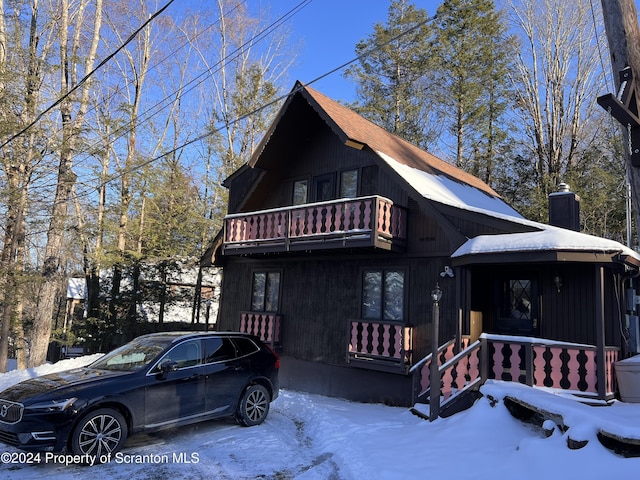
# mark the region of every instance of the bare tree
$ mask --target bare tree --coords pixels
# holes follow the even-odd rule
[[[268,126],[268,122],[277,106],[266,107],[278,97],[280,83],[288,68],[295,61],[296,55],[287,48],[287,31],[273,31],[268,37],[268,45],[261,45],[254,39],[264,37],[266,32],[271,32],[268,22],[261,19],[269,19],[268,13],[250,16],[245,7],[228,0],[217,0],[217,29],[212,29],[208,35],[194,35],[195,29],[185,32],[209,74],[209,86],[204,99],[209,108],[205,113],[211,134],[207,139],[206,153],[214,157],[205,159],[213,192],[210,196],[210,215],[212,219],[226,207],[226,196],[221,184],[222,180],[247,161]]]
[[[597,45],[594,41],[594,13],[588,0],[569,2],[562,0],[508,0],[514,30],[519,34],[521,42],[516,69],[512,76],[517,92],[516,106],[520,125],[525,137],[520,144],[525,150],[521,158],[533,162],[531,171],[541,198],[545,198],[562,180],[568,169],[576,165],[581,154],[591,146],[590,142],[595,138],[585,134],[585,127],[592,121],[597,108],[594,101],[598,93],[602,78]]]
[[[0,371],[6,370],[9,347],[9,338],[13,337],[19,368],[26,368],[26,340],[23,326],[24,294],[26,279],[24,275],[26,228],[31,189],[35,170],[42,162],[44,154],[48,149],[48,143],[39,126],[24,130],[34,122],[43,92],[46,64],[51,56],[53,23],[47,19],[46,12],[42,19],[38,0],[32,0],[29,4],[29,14],[25,22],[15,9],[6,13],[4,2],[0,1],[0,97],[3,103],[0,113],[3,128],[2,133],[5,142],[9,142],[2,151],[1,166],[6,179],[7,190],[4,197],[7,213],[4,226],[4,239],[0,256],[0,303],[2,307],[2,327],[0,343]]]
[[[67,218],[68,202],[77,177],[73,171],[73,157],[84,123],[90,92],[90,81],[79,85],[80,75],[77,62],[85,44],[83,36],[85,21],[91,25],[88,34],[89,40],[82,71],[86,74],[93,69],[100,37],[102,17],[102,0],[81,0],[72,13],[68,0],[61,0],[59,36],[61,68],[59,108],[62,126],[62,135],[60,147],[56,190],[50,220],[42,272],[43,282],[38,295],[38,308],[33,324],[29,366],[36,366],[45,362],[52,328],[52,319],[55,307],[56,292],[60,284],[59,279],[60,255]]]

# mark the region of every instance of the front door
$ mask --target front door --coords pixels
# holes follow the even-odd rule
[[[514,275],[502,280],[499,291],[499,309],[496,322],[496,333],[508,335],[539,336],[539,317],[538,284],[537,279],[531,275]]]

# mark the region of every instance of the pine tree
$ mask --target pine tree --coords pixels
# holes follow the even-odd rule
[[[432,83],[431,75],[432,61],[428,46],[430,29],[427,12],[414,6],[405,0],[393,0],[390,5],[386,24],[375,24],[373,33],[366,39],[359,42],[355,49],[360,61],[346,71],[345,76],[354,80],[357,84],[357,100],[350,107],[371,121],[391,132],[423,148],[428,148],[438,136],[438,124],[433,117],[433,98],[430,94]]]
[[[434,89],[441,118],[447,125],[448,134],[453,137],[455,164],[459,167],[465,169],[491,183],[493,179],[493,170],[499,148],[505,137],[501,118],[505,111],[509,81],[507,73],[511,49],[505,26],[492,0],[445,0],[438,9],[430,51],[435,57],[435,76]]]

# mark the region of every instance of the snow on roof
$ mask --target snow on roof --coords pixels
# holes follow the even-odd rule
[[[475,211],[497,217],[513,217],[513,220],[524,220],[521,215],[498,196],[493,196],[469,184],[458,182],[447,176],[434,174],[402,164],[382,151],[376,151],[379,156],[425,198],[444,204],[467,210]]]
[[[640,261],[640,254],[616,241],[528,220],[523,217],[499,197],[490,195],[470,185],[458,182],[445,175],[433,174],[402,164],[383,152],[377,151],[378,155],[419,193],[429,200],[529,226],[538,230],[532,232],[483,235],[470,239],[452,254],[452,258],[485,253],[507,253],[533,251],[563,251],[592,252],[627,255]]]
[[[614,254],[618,253],[630,256],[640,261],[640,255],[636,252],[618,242],[600,237],[552,226],[539,224],[543,229],[539,231],[533,232],[492,235],[483,235],[470,239],[452,254],[452,258],[485,253],[506,253],[532,251],[554,251],[597,252]]]
[[[86,282],[84,277],[79,278],[69,278],[67,288],[67,299],[72,299],[81,300],[85,299]]]

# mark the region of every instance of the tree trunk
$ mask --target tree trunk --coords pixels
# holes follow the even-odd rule
[[[29,366],[33,367],[43,364],[46,360],[58,290],[60,283],[59,274],[61,246],[63,242],[70,194],[77,178],[72,169],[73,154],[78,135],[83,125],[88,102],[89,90],[88,81],[83,85],[78,101],[79,105],[75,120],[72,117],[73,105],[71,95],[73,79],[77,79],[74,55],[70,52],[78,52],[78,44],[69,45],[70,26],[69,21],[71,14],[68,0],[62,0],[60,25],[61,95],[63,99],[60,104],[60,109],[62,128],[62,138],[56,190],[47,237],[42,274],[43,283],[38,294],[37,308],[32,327]],[[91,44],[83,69],[87,74],[93,67],[97,49],[101,24],[102,0],[96,0],[95,14]],[[75,24],[74,29],[77,33],[82,25]],[[76,18],[78,22],[82,21],[83,15],[79,14]],[[85,9],[86,3],[82,2],[78,8]],[[79,35],[74,40],[79,41]]]

